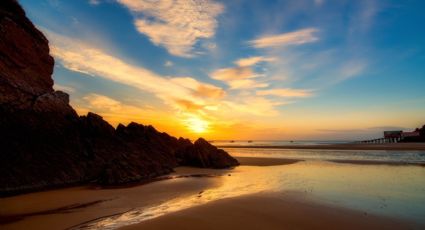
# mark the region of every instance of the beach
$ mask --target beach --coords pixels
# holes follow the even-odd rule
[[[148,184],[117,188],[81,187],[74,187],[27,194],[0,199],[0,228],[5,229],[116,229],[120,228],[125,229],[233,229],[237,228],[252,229],[264,228],[269,229],[320,229],[422,229],[425,225],[421,218],[425,213],[425,168],[419,164],[384,164],[380,162],[337,162],[318,160],[289,159],[268,157],[250,157],[236,156],[241,165],[232,169],[205,169],[185,167],[176,168],[175,173]]]
[[[111,189],[88,187],[75,187],[27,194],[6,198],[0,198],[0,229],[66,229],[94,219],[126,212],[139,207],[145,207],[156,204],[182,196],[187,196],[213,186],[220,182],[215,178],[197,178],[195,177],[172,180],[165,180],[143,185],[125,188],[115,188]],[[209,171],[201,169],[192,171],[199,173],[209,173]],[[183,174],[188,170],[182,169]],[[79,208],[79,205],[84,207]]]
[[[313,202],[307,202],[299,199],[299,194],[288,194],[285,199],[270,195],[264,195],[260,196],[254,195],[222,200],[202,206],[186,210],[151,220],[135,225],[122,228],[128,230],[147,229],[145,230],[164,229],[176,229],[180,230],[189,229],[274,229],[370,229],[405,229],[413,226],[408,223],[398,220],[371,215],[356,211],[321,205]]]

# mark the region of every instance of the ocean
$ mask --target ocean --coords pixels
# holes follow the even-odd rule
[[[235,148],[227,147],[223,149],[230,153],[232,156],[239,157],[259,157],[274,158],[293,159],[304,160],[345,161],[371,161],[395,163],[425,164],[425,151],[418,151],[410,150],[406,151],[394,150],[342,150],[302,149],[256,148]]]
[[[339,144],[353,142],[355,141],[341,140],[292,140],[294,141],[288,140],[213,140],[209,142],[217,146],[277,146],[298,145],[318,145],[335,144]]]

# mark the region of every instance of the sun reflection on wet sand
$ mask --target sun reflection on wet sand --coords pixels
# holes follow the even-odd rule
[[[222,176],[222,182],[220,186],[202,191],[203,192],[190,196],[177,198],[152,207],[145,207],[133,210],[120,215],[106,218],[79,226],[75,229],[95,229],[99,228],[106,229],[114,229],[120,227],[137,223],[173,212],[204,204],[213,201],[221,199],[234,197],[256,193],[264,191],[276,191],[289,174],[282,177],[276,176],[263,176],[274,172],[279,174],[280,170],[270,170],[270,168],[264,167],[263,168],[259,167],[241,166],[232,171],[231,174]]]
[[[221,177],[222,183],[218,186],[190,196],[180,197],[154,206],[138,208],[120,215],[105,218],[77,227],[79,229],[113,229],[137,223],[173,212],[193,207],[222,199],[264,192],[273,193],[279,196],[285,196],[285,192],[291,191],[302,192],[316,201],[360,210],[377,214],[406,218],[419,222],[425,215],[425,168],[416,166],[357,165],[347,164],[341,164],[319,161],[308,161],[289,165],[263,167],[247,166],[241,166],[231,171],[231,175],[225,175]]]

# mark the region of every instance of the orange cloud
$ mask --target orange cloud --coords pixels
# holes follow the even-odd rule
[[[201,82],[193,78],[188,77],[178,78],[170,78],[162,76],[140,66],[133,65],[126,62],[101,50],[74,39],[49,32],[46,32],[51,42],[51,54],[65,67],[71,70],[81,72],[93,76],[97,76],[123,84],[125,84],[151,93],[162,100],[166,104],[176,107],[181,108],[181,104],[174,104],[176,101],[184,99],[198,105],[211,105],[213,100],[225,97],[225,91],[219,87],[209,84]]]
[[[188,77],[175,77],[177,78],[172,78],[171,81],[181,86],[189,89],[192,90],[192,94],[199,97],[217,99],[222,98],[226,95],[225,91],[221,88],[210,84],[200,82],[195,79]]]
[[[224,81],[228,81],[241,79],[254,78],[258,76],[250,67],[237,67],[233,68],[227,68],[219,69],[215,71],[210,74],[213,79]]]
[[[202,105],[197,104],[189,100],[181,99],[176,99],[175,102],[178,106],[179,107],[185,111],[192,112],[196,112],[203,109],[204,106]]]

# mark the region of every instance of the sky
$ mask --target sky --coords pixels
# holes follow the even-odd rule
[[[249,140],[359,140],[382,137],[382,130],[410,130],[425,124],[425,27],[424,0],[389,1],[385,0],[303,0],[283,1],[267,0],[81,0],[20,0],[27,15],[49,40],[51,54],[55,59],[54,75],[55,89],[70,93],[71,104],[81,116],[90,111],[97,113],[113,125],[126,124],[132,121],[153,126],[172,135],[193,138]]]

